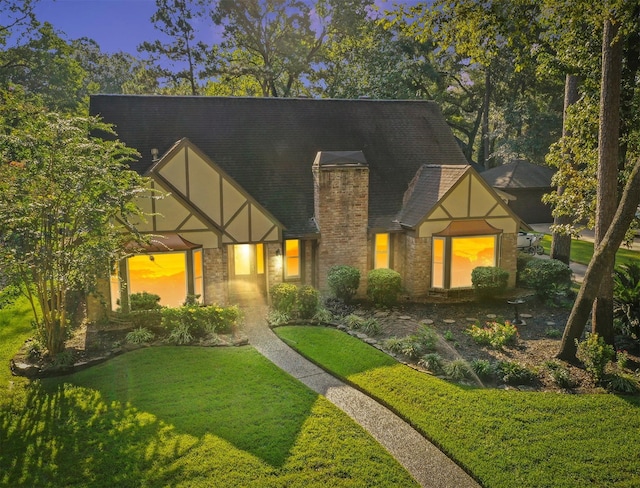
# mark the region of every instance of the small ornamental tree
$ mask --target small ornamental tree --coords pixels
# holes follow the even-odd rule
[[[18,89],[8,92],[0,92],[0,266],[10,283],[18,286],[31,304],[39,337],[50,354],[54,356],[63,350],[70,326],[69,310],[75,291],[91,291],[98,278],[108,273],[109,265],[123,257],[124,242],[132,238],[124,232],[125,228],[116,224],[116,217],[127,222],[129,217],[142,213],[132,201],[136,195],[143,192],[145,180],[125,166],[138,154],[117,140],[105,140],[93,134],[115,135],[111,128],[94,117],[69,116],[47,111],[35,100],[28,100]]]

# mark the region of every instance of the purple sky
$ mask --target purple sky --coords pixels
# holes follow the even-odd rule
[[[98,44],[102,51],[111,53],[121,51],[128,52],[133,54],[137,53],[137,46],[144,41],[152,41],[159,38],[159,32],[154,29],[150,19],[156,9],[155,0],[40,0],[36,5],[36,13],[38,20],[50,22],[56,29],[65,33],[67,39],[76,39],[82,37],[88,37],[94,39]],[[211,43],[216,35],[213,29],[208,33],[204,33],[203,41]],[[379,0],[375,3],[385,7],[391,8],[392,0]],[[416,0],[407,0],[407,2],[397,1],[397,3],[415,3]]]

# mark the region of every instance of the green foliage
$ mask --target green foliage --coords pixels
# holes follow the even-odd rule
[[[472,370],[468,363],[463,359],[457,359],[444,364],[443,369],[444,372],[449,379],[453,381],[462,381],[468,379],[472,377]]]
[[[368,274],[367,295],[377,307],[390,307],[396,304],[400,293],[402,289],[401,276],[397,271],[389,269],[373,269]]]
[[[269,309],[267,316],[267,323],[272,326],[279,326],[287,324],[291,321],[291,317],[289,314],[273,309]]]
[[[365,334],[369,336],[375,336],[380,333],[381,327],[379,323],[376,319],[372,318],[366,319],[355,314],[351,314],[344,318],[345,324],[351,329],[360,331]]]
[[[493,298],[499,295],[505,291],[507,287],[509,274],[506,270],[498,267],[487,267],[483,266],[474,268],[471,275],[472,283],[475,293],[478,298]]]
[[[516,362],[508,361],[499,361],[496,365],[496,374],[504,383],[515,386],[520,385],[530,385],[536,383],[538,379],[538,375],[536,371],[520,364]]]
[[[503,323],[496,321],[486,323],[484,327],[474,324],[464,332],[472,337],[477,344],[490,346],[494,349],[501,349],[506,346],[512,346],[517,343],[518,333],[516,326],[508,321]]]
[[[328,323],[333,321],[333,316],[331,312],[326,308],[322,307],[319,307],[316,311],[316,312],[312,318],[314,320],[320,323]]]
[[[598,383],[603,379],[606,366],[615,356],[615,351],[613,347],[605,342],[603,338],[596,333],[587,333],[586,340],[579,342],[576,339],[577,345],[577,358],[584,363],[586,369],[594,378]]]
[[[559,329],[551,326],[546,328],[545,333],[545,337],[556,339],[562,337],[563,332]]]
[[[295,310],[298,291],[296,285],[289,283],[279,283],[271,287],[270,293],[272,301],[272,307],[277,311],[291,315],[293,315]]]
[[[149,330],[143,327],[139,327],[128,333],[125,338],[126,341],[133,344],[142,344],[150,341],[154,338],[154,334]]]
[[[640,391],[640,381],[634,375],[623,372],[616,372],[607,376],[606,381],[607,389],[614,392],[626,394],[633,394]]]
[[[355,295],[360,284],[360,271],[355,267],[344,265],[338,265],[330,268],[328,272],[328,284],[334,296],[342,300],[346,303],[349,303]]]
[[[441,356],[437,353],[434,352],[423,355],[421,359],[417,363],[422,366],[426,369],[434,373],[439,373],[443,371],[443,366],[444,362]]]
[[[236,327],[241,317],[240,309],[236,306],[222,307],[214,305],[209,306],[185,306],[174,308],[170,308],[166,307],[161,310],[162,320],[162,326],[169,331],[170,340],[178,344],[184,344],[196,338],[208,334],[231,333]]]
[[[151,310],[158,309],[162,308],[159,302],[161,298],[159,295],[146,292],[144,292],[131,294],[129,297],[129,306],[131,311]]]
[[[493,364],[489,360],[483,359],[474,359],[471,363],[471,368],[476,375],[480,378],[486,380],[491,379],[495,374],[495,368]]]
[[[0,92],[0,249],[0,266],[9,283],[20,286],[32,305],[36,321],[41,326],[47,350],[52,356],[63,350],[69,324],[67,312],[75,291],[84,292],[93,290],[98,278],[107,275],[109,263],[117,261],[125,254],[124,243],[134,237],[123,233],[124,228],[113,225],[116,217],[126,222],[133,216],[140,217],[141,213],[133,199],[142,192],[146,180],[126,166],[138,154],[116,139],[112,128],[93,117],[68,116],[46,110],[36,101],[25,96],[18,88],[10,92]]]
[[[620,332],[625,335],[640,339],[640,263],[636,262],[631,262],[615,269],[614,274],[614,316]]]
[[[280,283],[275,285],[271,289],[272,307],[277,312],[283,315],[291,318],[308,319],[313,318],[317,311],[319,306],[319,293],[312,286],[304,285],[299,287],[290,283]]]
[[[555,384],[564,389],[570,389],[576,387],[576,381],[572,378],[568,369],[556,361],[547,361],[544,363],[544,367]]]
[[[318,308],[319,302],[319,293],[316,289],[309,285],[303,285],[298,288],[297,292],[295,308],[298,317],[302,319],[311,319],[315,314]]]
[[[387,339],[383,342],[383,347],[387,350],[395,354],[401,354],[413,359],[417,359],[430,352],[434,352],[438,337],[437,332],[428,325],[422,324],[414,334],[401,338],[394,337]]]
[[[572,272],[569,266],[557,260],[553,259],[548,260],[544,259],[534,259],[527,262],[526,266],[522,269],[519,275],[520,285],[526,288],[534,289],[538,297],[545,298],[550,298],[561,289],[568,289],[571,285]]]

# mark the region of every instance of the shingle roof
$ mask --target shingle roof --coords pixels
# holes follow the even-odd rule
[[[517,160],[510,163],[499,166],[482,172],[481,175],[489,185],[495,188],[509,189],[518,188],[549,188],[552,186],[551,179],[555,171],[551,168],[538,165],[522,160]]]
[[[403,196],[408,184],[422,165],[444,164],[466,166],[467,162],[436,104],[429,101],[334,100],[259,98],[185,97],[117,95],[91,96],[90,112],[115,125],[120,140],[137,149],[143,157],[131,167],[143,174],[152,163],[151,148],[157,148],[162,156],[176,141],[186,137],[232,177],[250,194],[286,226],[288,235],[301,235],[313,228],[313,188],[312,165],[318,152],[361,151],[369,167],[370,183],[369,214],[371,223],[388,219],[389,229],[393,226],[391,219],[402,207]]]
[[[416,174],[405,194],[402,211],[398,215],[398,220],[400,224],[410,227],[415,227],[455,184],[464,174],[468,170],[468,166],[452,165],[423,165]]]

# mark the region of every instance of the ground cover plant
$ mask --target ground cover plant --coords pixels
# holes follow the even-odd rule
[[[8,360],[32,332],[28,308],[19,305],[0,311],[0,486],[51,487],[176,486],[204,487],[271,486],[417,486],[408,474],[361,428],[335,407],[273,365],[251,347],[217,348],[187,347],[160,347],[137,350],[120,356],[100,365],[69,376],[31,382],[23,378],[10,377]]]
[[[594,486],[634,486],[640,475],[637,460],[640,455],[640,398],[601,394],[567,395],[485,389],[456,385],[397,363],[391,363],[388,355],[335,329],[290,326],[276,329],[277,334],[314,361],[390,406],[471,473],[485,486],[496,488],[555,486],[575,487]]]

